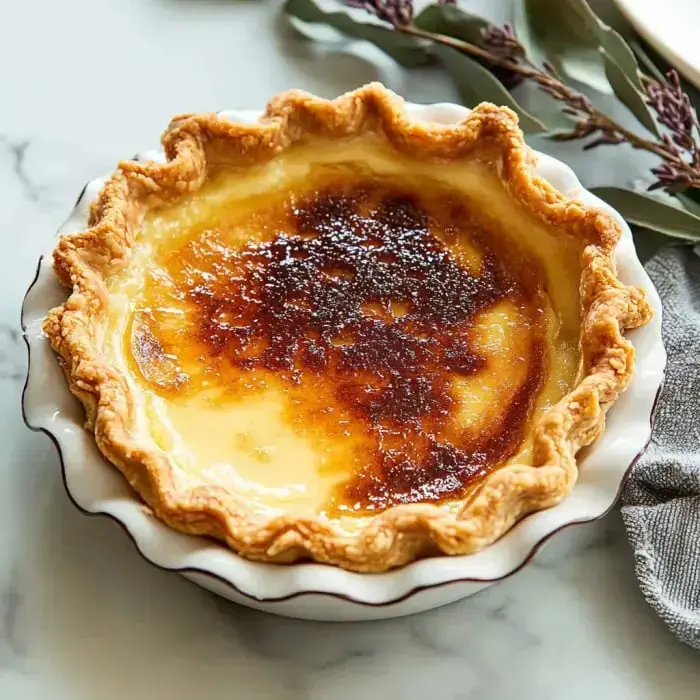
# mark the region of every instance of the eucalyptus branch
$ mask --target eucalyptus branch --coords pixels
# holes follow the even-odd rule
[[[555,100],[564,103],[563,112],[578,119],[571,131],[551,135],[554,140],[575,140],[596,136],[582,147],[586,150],[605,144],[629,143],[633,148],[653,153],[665,161],[651,171],[658,179],[649,189],[664,189],[673,193],[689,188],[700,188],[700,124],[675,71],[669,72],[666,82],[660,83],[643,75],[646,101],[657,115],[659,123],[669,130],[658,140],[647,139],[627,129],[596,107],[588,97],[565,83],[552,64],[545,62],[541,68],[530,60],[524,47],[518,40],[511,26],[507,24],[501,27],[491,25],[483,31],[480,45],[445,35],[427,31],[413,25],[413,0],[346,0],[347,4],[364,9],[392,26],[395,31],[423,39],[458,50],[520,79],[534,82]]]

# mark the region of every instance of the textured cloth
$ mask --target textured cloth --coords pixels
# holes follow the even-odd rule
[[[647,269],[661,296],[664,311],[663,334],[668,356],[666,383],[660,399],[651,445],[634,469],[622,495],[622,516],[634,552],[636,573],[642,592],[649,603],[681,641],[700,650],[700,258],[689,248],[672,248],[664,251],[647,265]]]

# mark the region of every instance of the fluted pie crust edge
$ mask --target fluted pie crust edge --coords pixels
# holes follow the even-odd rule
[[[99,450],[122,474],[159,519],[178,531],[215,537],[246,558],[284,563],[310,559],[357,571],[377,572],[400,566],[420,557],[442,553],[453,555],[475,552],[498,539],[526,514],[555,505],[569,493],[577,478],[576,452],[603,433],[606,412],[629,383],[634,372],[634,349],[622,332],[647,323],[652,313],[642,290],[622,284],[616,275],[613,253],[621,231],[611,215],[566,197],[535,174],[535,163],[512,111],[486,103],[477,106],[463,122],[445,127],[409,120],[401,99],[379,84],[370,84],[331,101],[294,90],[274,97],[257,124],[232,123],[214,114],[177,116],[162,137],[167,163],[123,161],[91,206],[88,230],[61,237],[52,257],[57,277],[71,292],[65,303],[49,312],[43,327],[66,375],[70,389],[86,409],[86,428],[94,433]],[[580,286],[583,370],[581,382],[535,423],[532,466],[515,464],[496,469],[485,477],[458,512],[447,512],[432,504],[401,504],[376,515],[358,534],[346,535],[322,518],[282,516],[260,523],[243,501],[221,487],[204,485],[179,491],[168,456],[132,438],[133,398],[126,379],[99,353],[97,339],[106,322],[109,299],[105,282],[127,262],[134,245],[133,232],[149,209],[201,188],[211,165],[224,163],[252,164],[268,160],[309,136],[346,139],[369,132],[381,132],[396,151],[417,158],[463,159],[486,149],[498,162],[498,173],[510,194],[536,216],[582,242],[583,248]]]

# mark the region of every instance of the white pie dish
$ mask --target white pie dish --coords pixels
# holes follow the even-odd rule
[[[664,5],[664,12],[659,12],[658,3],[654,0],[615,0],[618,7],[637,32],[673,66],[698,88],[700,88],[700,47],[696,38],[696,32],[700,15],[700,7],[695,0],[672,0]]]
[[[580,458],[581,474],[572,494],[558,506],[529,515],[500,540],[476,555],[427,559],[385,574],[357,574],[321,564],[274,565],[248,561],[212,541],[177,533],[154,518],[131,491],[120,474],[101,458],[92,435],[82,429],[83,411],[72,396],[40,325],[48,310],[64,300],[66,293],[54,279],[48,254],[40,261],[36,276],[23,305],[22,324],[29,351],[29,371],[23,402],[25,420],[30,427],[47,433],[59,449],[67,491],[77,506],[85,512],[107,514],[126,528],[142,555],[157,566],[177,571],[214,592],[241,604],[282,615],[323,620],[363,620],[393,617],[426,610],[468,596],[520,569],[552,534],[569,525],[599,518],[614,504],[628,470],[647,445],[655,401],[661,386],[666,359],[661,337],[661,307],[659,298],[635,253],[630,231],[620,216],[612,212],[625,231],[616,252],[619,276],[623,282],[645,287],[656,315],[651,323],[628,334],[637,349],[637,371],[633,382],[609,413],[606,433]],[[586,203],[612,210],[583,188],[570,168],[550,157],[539,154],[538,172],[561,191]],[[431,122],[450,123],[463,119],[469,110],[453,104],[406,105],[410,117]],[[86,227],[89,206],[104,182],[98,178],[87,185],[61,232],[73,232]],[[248,123],[257,119],[259,112],[224,112],[221,117]],[[156,151],[143,157],[163,159]]]

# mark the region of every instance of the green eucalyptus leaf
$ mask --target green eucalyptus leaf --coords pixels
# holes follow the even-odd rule
[[[599,32],[599,37],[601,41],[601,46],[606,55],[610,57],[619,67],[626,77],[634,86],[638,91],[643,91],[643,86],[641,81],[638,63],[632,50],[625,40],[614,30],[601,24]]]
[[[659,129],[651,111],[644,97],[617,62],[604,50],[605,68],[608,79],[616,95],[630,110],[645,128],[660,138]]]
[[[636,58],[631,48],[618,32],[603,22],[597,15],[586,0],[566,0],[571,7],[575,9],[597,36],[601,50],[607,54],[608,60],[612,59],[618,66],[620,70],[638,90],[643,90]]]
[[[515,5],[515,31],[521,43],[525,46],[528,55],[535,63],[541,63],[545,60],[550,61],[559,72],[605,93],[612,92],[606,77],[602,56],[599,49],[600,43],[597,26],[591,22],[587,5],[577,0],[519,0]]]
[[[498,105],[508,106],[518,114],[521,129],[526,132],[546,131],[545,125],[520,107],[513,97],[488,69],[469,56],[453,48],[435,44],[433,50],[440,59],[454,82],[465,105],[473,106],[483,101],[488,101]]]
[[[689,189],[681,193],[674,195],[688,211],[697,216],[700,217],[700,191],[696,189]]]
[[[632,50],[619,33],[600,20],[585,0],[559,0],[555,3],[550,0],[521,0],[516,7],[516,33],[538,60],[548,59],[562,72],[602,92],[610,92],[606,77],[609,81],[609,64],[612,60],[617,64],[619,73],[638,90],[642,90],[636,58]]]
[[[662,233],[642,227],[632,226],[632,232],[637,254],[640,260],[643,264],[647,262],[652,258],[663,248],[670,244],[671,242],[668,236]]]
[[[368,41],[375,45],[391,57],[402,66],[410,68],[430,64],[430,55],[427,50],[428,42],[395,31],[389,27],[374,23],[361,22],[357,21],[347,13],[339,11],[327,12],[322,9],[312,0],[288,0],[285,4],[285,11],[291,17],[305,24],[320,24],[329,26],[347,36],[356,39]]]
[[[599,20],[614,30],[627,42],[635,36],[635,30],[617,6],[617,2],[610,2],[607,0],[589,0],[589,5]]]
[[[561,105],[551,100],[541,99],[541,94],[537,92],[537,99],[532,101],[532,105],[527,107],[516,102],[510,93],[494,86],[491,78],[485,76],[477,78],[478,84],[472,84],[470,75],[462,78],[459,74],[459,64],[450,70],[455,83],[459,84],[462,96],[466,103],[471,105],[483,100],[487,100],[512,107],[520,116],[521,127],[527,132],[559,127],[563,128],[574,125],[572,119],[561,113]],[[482,38],[482,31],[491,24],[485,19],[469,13],[455,6],[447,5],[430,5],[415,18],[414,25],[418,28],[432,33],[444,35],[478,45]],[[477,63],[485,67],[500,83],[503,71],[494,68],[469,55],[469,63],[463,62],[467,69],[473,72],[472,64]],[[456,60],[446,51],[441,54],[445,66],[455,64]],[[436,45],[432,48],[434,53],[439,54],[441,50]],[[487,92],[478,92],[482,84],[486,86]],[[525,99],[530,97],[525,93]]]
[[[442,34],[475,44],[480,42],[483,30],[489,26],[489,22],[485,19],[467,12],[454,5],[429,5],[415,17],[413,23],[418,28],[433,33]]]
[[[645,70],[655,79],[660,82],[665,81],[665,76],[648,52],[637,39],[632,39],[628,42],[638,61]]]
[[[664,201],[657,197],[636,191],[613,187],[591,188],[591,192],[602,199],[615,209],[631,224],[652,230],[671,238],[692,242],[700,241],[700,217]]]

